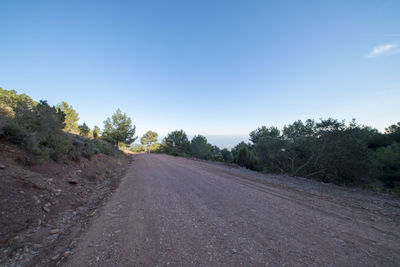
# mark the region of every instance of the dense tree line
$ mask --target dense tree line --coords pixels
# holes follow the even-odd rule
[[[118,109],[111,117],[106,119],[103,130],[96,126],[91,130],[85,122],[78,126],[79,117],[77,112],[68,103],[64,102],[56,106],[51,106],[45,101],[36,102],[28,96],[24,94],[19,94],[13,90],[5,90],[0,87],[0,138],[20,146],[26,150],[29,156],[25,159],[26,163],[33,164],[40,163],[49,158],[56,161],[75,160],[80,160],[82,156],[90,159],[95,154],[99,153],[110,154],[115,153],[119,145],[125,143],[129,144],[135,140],[135,129],[130,118]]]
[[[193,157],[201,159],[236,163],[241,166],[254,170],[271,173],[279,173],[305,177],[336,184],[360,187],[393,192],[400,194],[400,123],[390,126],[382,133],[370,127],[359,124],[354,120],[347,124],[343,121],[330,118],[317,121],[309,119],[304,122],[299,120],[285,126],[281,130],[276,127],[269,127],[263,126],[256,129],[249,134],[249,143],[242,142],[238,144],[230,151],[226,149],[221,149],[208,143],[204,136],[198,135],[189,141],[186,134],[183,130],[170,132],[162,142],[159,151],[173,155]]]

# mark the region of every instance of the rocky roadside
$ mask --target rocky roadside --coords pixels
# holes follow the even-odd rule
[[[56,266],[60,264],[71,255],[71,251],[75,244],[74,239],[81,234],[97,215],[96,210],[113,194],[133,157],[126,155],[120,156],[114,160],[103,156],[79,165],[79,169],[73,164],[66,166],[59,164],[55,166],[41,166],[47,171],[21,168],[21,166],[16,164],[16,157],[6,158],[2,150],[0,169],[0,175],[3,183],[0,191],[1,211],[1,226],[10,230],[2,233],[3,244],[0,243],[0,266],[10,267],[15,266]],[[104,174],[97,175],[97,179],[93,179],[90,168],[94,170],[97,165],[104,165]],[[55,170],[65,168],[65,171],[57,170],[58,176],[51,172],[52,167]]]

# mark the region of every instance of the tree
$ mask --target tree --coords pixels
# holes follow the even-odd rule
[[[19,94],[19,96],[15,90],[5,90],[0,87],[0,117],[4,117],[13,118],[16,114],[26,112],[32,111],[37,104],[38,103],[25,94]]]
[[[148,131],[148,132],[144,134],[140,140],[142,145],[146,146],[146,151],[147,149],[150,153],[151,152],[152,146],[152,144],[156,143],[158,139],[158,135],[157,133],[152,131]]]
[[[178,130],[180,131],[175,131],[168,133],[167,137],[164,138],[162,144],[162,150],[167,153],[175,155],[184,154],[185,154],[189,153],[190,147],[190,143],[185,132],[182,130]]]
[[[68,104],[68,103],[64,101],[62,102],[55,107],[59,108],[65,115],[65,126],[64,130],[70,132],[74,133],[78,133],[79,132],[78,123],[77,123],[79,119],[78,114],[73,108],[73,107]]]
[[[110,117],[104,121],[104,127],[102,137],[103,139],[112,143],[118,148],[119,143],[124,143],[129,145],[137,139],[135,136],[136,126],[132,125],[132,121],[130,117],[129,117],[119,109]]]
[[[258,128],[250,133],[250,141],[254,143],[255,145],[261,138],[266,137],[279,137],[280,135],[280,130],[276,127],[271,127],[267,128],[266,126],[261,126],[263,127]]]
[[[94,126],[92,133],[94,139],[97,139],[100,134],[100,128],[98,126]]]
[[[238,153],[238,157],[237,161],[238,165],[246,167],[249,165],[249,161],[250,155],[248,148],[246,146],[242,146],[244,147],[241,147]]]
[[[83,123],[83,124],[78,126],[79,130],[79,134],[84,137],[88,137],[90,132],[90,128],[85,124],[87,123]]]
[[[233,161],[232,153],[227,149],[225,148],[221,150],[221,154],[223,158],[224,161],[229,163]]]
[[[198,135],[193,137],[190,144],[191,150],[191,154],[195,157],[201,159],[205,159],[209,156],[210,152],[211,146],[212,145],[208,144],[206,137],[202,136],[203,135]]]

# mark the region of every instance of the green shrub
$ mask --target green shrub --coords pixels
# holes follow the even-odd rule
[[[67,159],[70,153],[73,149],[72,143],[71,142],[65,135],[61,134],[49,134],[45,140],[42,144],[44,146],[49,148],[50,150],[50,157],[55,161],[61,161]]]
[[[97,139],[93,139],[95,140],[91,140],[91,141],[96,147],[100,152],[106,155],[112,155],[117,152],[116,147],[114,146],[110,143],[109,142]]]
[[[95,142],[89,139],[85,142],[85,146],[82,153],[83,156],[90,160],[91,159],[93,155],[100,153],[100,150],[95,143]]]
[[[24,145],[24,142],[25,138],[28,134],[28,132],[26,128],[14,121],[9,121],[4,127],[4,135],[8,141],[14,144],[20,145]]]

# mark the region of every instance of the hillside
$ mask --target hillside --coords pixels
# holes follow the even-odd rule
[[[26,151],[3,140],[0,144],[0,174],[1,178],[0,195],[1,204],[0,211],[0,247],[4,250],[0,262],[5,263],[9,257],[24,263],[27,258],[19,258],[19,254],[27,250],[32,250],[30,257],[35,256],[40,249],[51,247],[54,242],[60,243],[65,233],[72,231],[73,227],[79,227],[85,222],[85,218],[115,189],[130,159],[128,154],[121,152],[108,156],[101,153],[93,156],[91,160],[83,158],[79,161],[71,161],[58,163],[50,159],[39,165],[27,165],[23,159],[28,156]],[[52,230],[55,234],[49,234]]]

